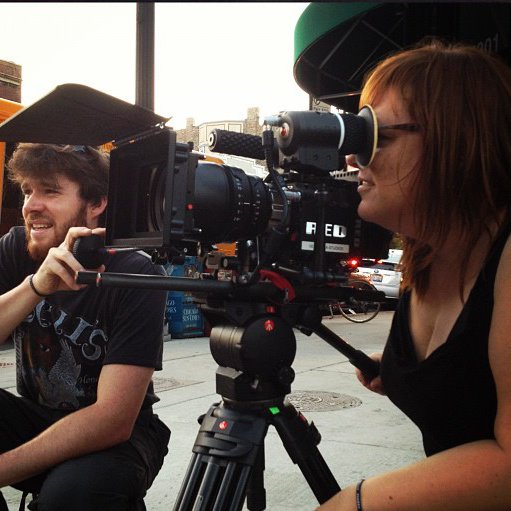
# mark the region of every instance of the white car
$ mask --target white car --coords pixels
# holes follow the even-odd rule
[[[368,277],[376,289],[385,293],[386,298],[397,299],[399,296],[399,292],[402,279],[402,274],[398,267],[402,254],[402,250],[396,250],[390,249],[388,258],[383,260],[367,259],[362,259],[358,267],[357,272],[362,275]]]

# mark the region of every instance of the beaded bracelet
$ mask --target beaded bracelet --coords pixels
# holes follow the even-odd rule
[[[39,292],[36,288],[33,282],[34,273],[29,276],[29,284],[34,293],[38,296],[42,298],[44,298],[48,296]]]
[[[361,499],[361,488],[364,481],[364,479],[363,479],[359,481],[356,486],[356,503],[357,511],[363,511]]]

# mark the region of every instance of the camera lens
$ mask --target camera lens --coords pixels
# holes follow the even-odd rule
[[[200,161],[197,166],[195,174],[195,200],[193,206],[193,213],[195,228],[194,240],[198,241],[219,242],[229,242],[251,238],[264,232],[270,219],[272,207],[272,198],[271,193],[260,177],[246,175],[240,168]],[[140,194],[146,205],[141,209],[146,211],[144,226],[138,230],[146,229],[151,232],[158,232],[164,230],[165,194],[165,185],[167,177],[164,167],[154,166],[146,169],[147,194]]]
[[[239,168],[207,162],[199,162],[196,170],[195,181],[195,196],[194,213],[195,227],[201,229],[200,241],[227,242],[251,238],[265,231],[270,219],[272,202],[271,194],[261,178],[247,175]]]

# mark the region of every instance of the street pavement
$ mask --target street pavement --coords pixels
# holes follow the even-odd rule
[[[372,393],[360,385],[354,374],[354,369],[344,356],[315,335],[307,336],[296,331],[297,353],[293,367],[296,373],[290,400],[320,432],[322,437],[319,449],[341,488],[363,478],[406,465],[424,457],[420,435],[416,427],[385,397]],[[155,374],[154,382],[160,400],[155,406],[156,413],[172,430],[169,453],[166,457],[164,465],[144,500],[149,511],[168,511],[172,509],[191,457],[191,451],[198,429],[197,418],[206,412],[212,404],[221,400],[215,389],[215,373],[217,366],[210,353],[208,338],[172,339],[166,335],[163,370]],[[270,427],[265,439],[265,468],[266,508],[271,511],[300,510],[313,510],[317,505],[317,501],[298,467],[293,464],[274,428]],[[383,311],[369,323],[355,324],[342,317],[325,318],[324,324],[353,346],[368,354],[382,350],[392,319],[393,311]],[[0,386],[15,392],[14,350],[10,348],[0,351]],[[18,510],[20,493],[6,487],[3,492],[11,511]]]

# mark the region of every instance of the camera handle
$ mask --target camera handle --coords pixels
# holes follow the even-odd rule
[[[363,352],[354,348],[331,330],[325,326],[321,324],[314,329],[313,332],[337,350],[347,357],[350,363],[359,369],[367,380],[371,380],[379,375],[380,369],[379,363],[369,357]]]
[[[308,335],[314,333],[329,344],[335,349],[348,358],[349,362],[363,373],[365,379],[369,381],[378,376],[380,372],[380,366],[378,362],[372,359],[362,351],[355,348],[322,323],[322,316],[318,306],[310,305],[301,312],[298,328],[304,333]]]

